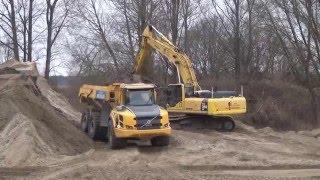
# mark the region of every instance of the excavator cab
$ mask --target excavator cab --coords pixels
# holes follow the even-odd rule
[[[194,86],[184,86],[185,97],[188,98],[189,97],[193,97],[195,92],[194,90]]]
[[[183,95],[184,97],[184,85],[182,84],[169,84],[167,90],[166,89],[167,99],[166,97],[167,105],[168,103],[170,107],[176,106],[175,105],[180,102],[184,99]]]

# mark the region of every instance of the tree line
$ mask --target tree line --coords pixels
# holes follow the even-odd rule
[[[53,67],[51,64],[57,51],[68,55],[69,59],[64,65],[68,67],[73,75],[115,78],[131,72],[132,66],[141,41],[141,35],[144,28],[150,23],[171,39],[172,42],[191,57],[194,68],[200,80],[205,81],[227,76],[239,85],[255,81],[260,78],[277,78],[297,84],[307,89],[310,94],[315,120],[319,119],[318,112],[319,105],[317,92],[320,80],[320,0],[272,0],[268,1],[260,0],[163,0],[159,1],[153,0],[75,0],[71,1],[59,0],[36,1],[32,0],[1,0],[0,17],[0,51],[7,59],[12,58],[23,61],[31,61],[40,53],[33,48],[43,47],[43,56],[38,58],[46,61],[45,74],[47,79]],[[161,55],[156,53],[148,63],[154,74],[155,82],[166,84],[174,70]]]
[[[50,64],[52,60],[52,49],[62,29],[65,27],[70,8],[74,1],[50,0],[41,1],[29,0],[1,0],[0,5],[0,44],[2,57],[6,60],[11,59],[18,61],[23,61],[23,62],[41,59],[45,59],[45,69],[44,73],[46,78],[49,78],[51,68]],[[34,50],[33,46],[42,47],[45,49],[45,55],[41,52]],[[36,57],[32,56],[36,54]]]

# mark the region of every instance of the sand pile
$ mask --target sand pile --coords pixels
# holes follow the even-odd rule
[[[69,102],[66,98],[66,97],[59,93],[55,91],[50,87],[45,78],[41,77],[38,77],[37,82],[37,84],[42,95],[46,97],[52,106],[53,106],[61,111],[66,115],[68,119],[73,121],[76,125],[80,123],[81,117],[81,113],[73,108]]]
[[[48,99],[48,92],[54,94],[43,78],[39,84],[38,73],[35,64],[31,63],[19,63],[12,60],[0,65],[0,166],[21,166],[42,165],[47,164],[76,155],[86,152],[91,149],[92,143],[89,138],[75,127],[71,122],[78,118],[78,114],[73,112],[69,113],[63,109],[63,105],[67,109],[72,109],[65,100],[60,98],[57,94]]]

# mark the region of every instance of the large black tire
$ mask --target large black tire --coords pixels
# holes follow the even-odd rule
[[[121,138],[117,138],[115,135],[114,131],[114,127],[111,119],[110,121],[109,119],[108,124],[108,144],[111,149],[118,149],[125,148],[127,144],[126,139]]]
[[[88,132],[88,113],[84,112],[82,113],[81,122],[81,130],[84,132]]]
[[[90,118],[88,122],[88,136],[91,138],[95,140],[98,139],[99,135],[99,124],[95,119],[91,118]]]
[[[81,129],[88,134],[88,136],[94,140],[106,140],[107,136],[107,128],[105,127],[101,127],[100,124],[100,112],[90,112],[92,113],[87,112],[85,113],[83,113],[81,120]]]
[[[108,141],[108,136],[107,131],[108,131],[107,127],[101,127],[100,125],[99,130],[99,139],[104,141]]]
[[[169,144],[169,136],[158,136],[160,137],[155,137],[151,139],[151,142],[152,146],[168,146]]]

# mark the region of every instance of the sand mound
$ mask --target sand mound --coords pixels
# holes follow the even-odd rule
[[[46,80],[42,77],[38,77],[37,82],[37,84],[42,95],[46,97],[52,106],[53,106],[61,111],[68,116],[68,119],[73,121],[77,123],[78,124],[80,123],[81,113],[73,108],[67,99],[61,94],[51,89]]]
[[[52,91],[43,79],[37,85],[38,74],[34,64],[11,62],[0,65],[0,154],[0,166],[25,166],[46,164],[45,159],[57,159],[61,159],[67,156],[73,156],[88,151],[92,146],[91,140],[74,126],[71,121],[75,121],[77,114],[62,111],[63,107],[58,105],[64,105],[68,110],[68,106],[64,99],[60,99],[60,96],[51,97],[51,101],[43,95],[44,89],[51,92]],[[55,102],[52,106],[51,102]]]

